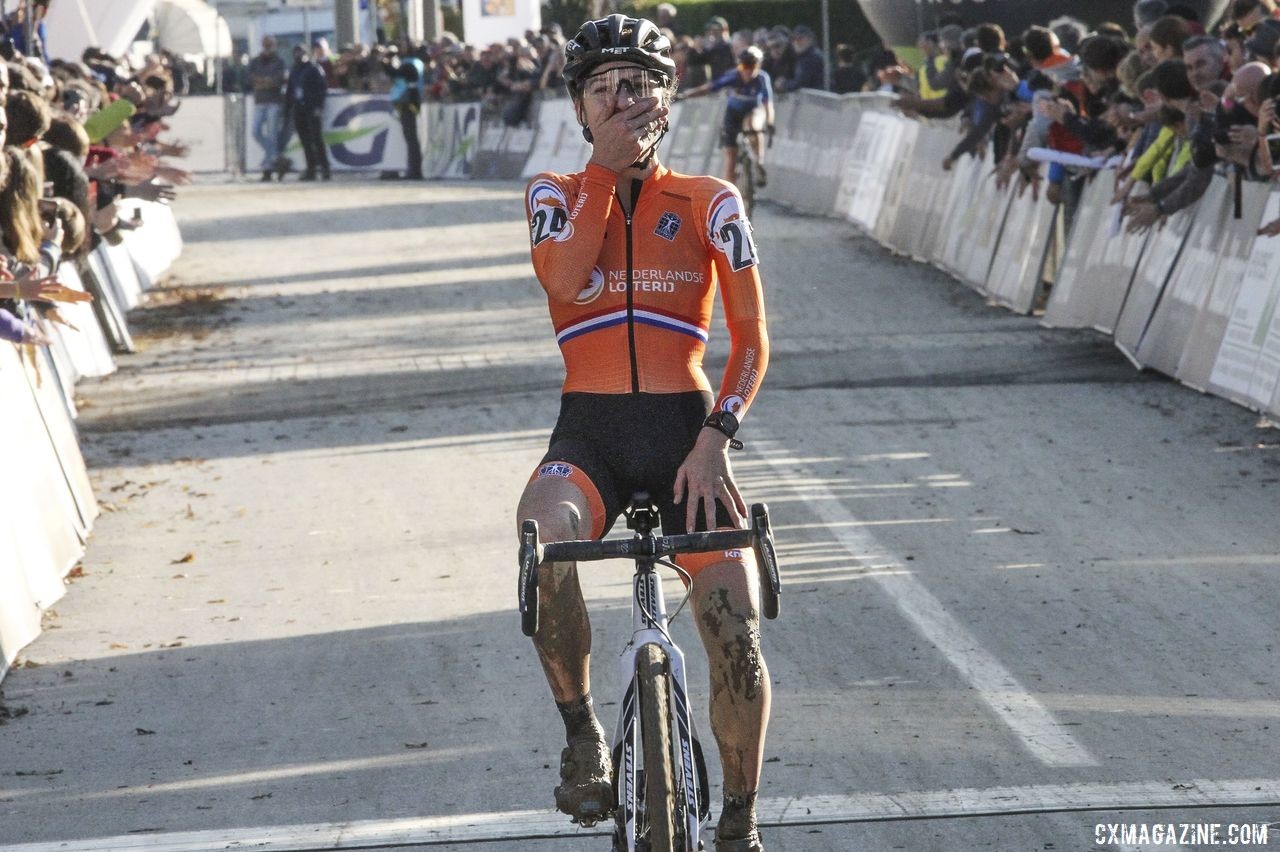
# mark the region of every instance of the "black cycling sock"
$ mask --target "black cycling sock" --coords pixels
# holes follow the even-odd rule
[[[736,795],[725,792],[722,813],[717,825],[717,837],[723,840],[747,838],[757,830],[756,805],[757,793],[754,791],[745,795]]]
[[[565,703],[555,702],[565,724],[566,732],[566,740],[571,743],[577,740],[589,738],[597,739],[602,738],[603,730],[595,716],[592,699],[589,694],[579,699]]]

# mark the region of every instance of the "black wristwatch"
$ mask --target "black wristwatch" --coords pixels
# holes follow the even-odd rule
[[[703,422],[703,428],[714,428],[729,438],[729,446],[734,449],[742,449],[743,445],[741,441],[734,438],[739,428],[739,421],[733,413],[725,410],[716,410],[709,414]]]

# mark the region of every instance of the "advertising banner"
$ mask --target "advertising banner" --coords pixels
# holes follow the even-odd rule
[[[846,142],[854,136],[859,110],[853,105],[854,97],[804,90],[789,95],[778,104],[776,133],[772,145],[765,153],[765,162],[770,178],[769,186],[762,193],[765,197],[806,213],[828,215],[833,211],[849,146]]]
[[[1075,216],[1064,257],[1049,297],[1042,324],[1049,327],[1079,328],[1090,326],[1092,285],[1096,278],[1091,269],[1093,255],[1107,242],[1114,180],[1109,172],[1090,180],[1083,191]]]
[[[76,378],[101,377],[113,373],[116,368],[108,343],[90,304],[82,302],[60,304],[59,313],[76,327],[74,331],[56,323],[48,323],[53,333],[60,339],[75,372]],[[57,274],[58,282],[65,287],[81,292],[86,291],[74,264],[68,262],[60,264]]]
[[[1275,395],[1277,377],[1280,373],[1280,313],[1276,310],[1280,299],[1280,238],[1259,237],[1254,241],[1227,317],[1227,324],[1208,381],[1208,391],[1257,410],[1266,410]],[[1268,197],[1262,221],[1268,222],[1280,217],[1280,194],[1272,193]],[[1264,358],[1264,350],[1268,350],[1269,358]]]
[[[323,131],[332,171],[368,171],[403,170],[407,168],[407,151],[399,119],[387,95],[349,94],[330,92],[325,104]],[[263,149],[252,136],[253,101],[251,97],[246,100],[249,119],[245,121],[245,139],[246,165],[252,172],[263,160]],[[305,165],[302,149],[293,127],[285,127],[284,135],[288,140],[283,154],[290,159],[294,171],[300,171]]]
[[[848,219],[869,232],[875,229],[888,187],[890,168],[906,124],[905,120],[894,114],[864,108],[853,141],[852,148],[846,156],[840,196],[850,199],[848,209],[841,211]]]
[[[984,163],[973,157],[964,157],[953,164],[945,204],[940,217],[931,259],[935,266],[953,275],[957,275],[957,258],[963,244],[962,224],[971,213],[973,200]]]
[[[938,237],[937,221],[939,217],[936,211],[942,209],[949,195],[952,172],[942,170],[942,161],[955,144],[953,131],[925,125],[917,124],[919,128],[909,161],[905,164],[900,183],[902,188],[897,199],[897,213],[892,231],[888,235],[889,243],[895,250],[919,260],[926,260],[932,255],[934,242]]]
[[[921,134],[922,125],[918,122],[901,119],[895,147],[889,153],[884,174],[885,188],[879,214],[872,235],[880,243],[900,251],[891,241],[903,203],[917,140]]]
[[[1142,365],[1136,360],[1135,353],[1159,301],[1195,215],[1196,206],[1174,213],[1163,225],[1156,226],[1150,234],[1115,325],[1114,338],[1117,346],[1137,367]]]
[[[423,167],[426,178],[446,178],[459,179],[472,177],[474,163],[480,138],[481,118],[481,106],[478,102],[452,104],[436,103],[428,104],[424,110],[426,118],[426,151]]]
[[[1029,190],[1019,195],[1011,188],[1007,193],[1011,196],[1002,234],[993,259],[987,282],[987,292],[992,299],[1018,313],[1030,313],[1040,289],[1042,265],[1058,208],[1050,203],[1043,194],[1037,200]]]
[[[995,164],[986,159],[982,164],[976,195],[972,203],[972,216],[968,219],[964,246],[959,256],[960,278],[976,290],[983,293],[987,292],[987,280],[1010,201],[1017,193],[1011,188],[1003,192],[997,188],[997,178],[992,172]]]
[[[1270,192],[1270,184],[1248,181],[1241,185],[1241,217],[1236,219],[1233,212],[1228,214],[1218,240],[1219,251],[1213,268],[1211,285],[1195,316],[1175,374],[1180,381],[1200,391],[1207,390],[1209,379],[1229,321],[1229,314],[1235,302]],[[1233,193],[1229,185],[1227,193],[1228,206],[1234,208]]]
[[[226,172],[231,165],[227,150],[227,131],[226,122],[227,98],[217,95],[195,96],[182,96],[178,111],[164,119],[170,130],[164,136],[185,143],[190,149],[189,153],[179,161],[182,168],[198,173]],[[250,161],[256,166],[260,161],[260,157]]]
[[[1183,245],[1181,255],[1170,274],[1168,282],[1155,306],[1153,314],[1134,354],[1138,362],[1169,375],[1175,375],[1196,316],[1201,310],[1212,283],[1226,228],[1232,212],[1232,203],[1225,178],[1216,177],[1198,204],[1196,215]]]

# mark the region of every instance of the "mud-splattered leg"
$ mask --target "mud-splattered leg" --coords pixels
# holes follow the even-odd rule
[[[755,801],[763,759],[763,749],[771,702],[769,674],[761,651],[758,583],[753,563],[724,562],[708,566],[698,573],[693,582],[694,613],[709,659],[711,700],[710,705],[711,724],[721,753],[724,782],[725,808],[717,831],[721,837],[747,837],[755,828]]]

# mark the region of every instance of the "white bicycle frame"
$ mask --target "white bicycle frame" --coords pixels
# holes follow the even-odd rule
[[[683,654],[670,638],[667,628],[668,620],[660,577],[653,565],[640,564],[633,580],[633,635],[621,655],[620,663],[624,681],[629,684],[624,697],[614,740],[613,753],[621,759],[616,761],[620,815],[628,852],[636,851],[636,830],[643,759],[637,697],[636,657],[640,648],[649,643],[664,649],[669,662],[670,704],[667,712],[672,720],[673,771],[676,779],[676,820],[683,820],[688,849],[693,852],[700,848],[701,820],[699,769],[694,758],[696,740],[688,702]]]

